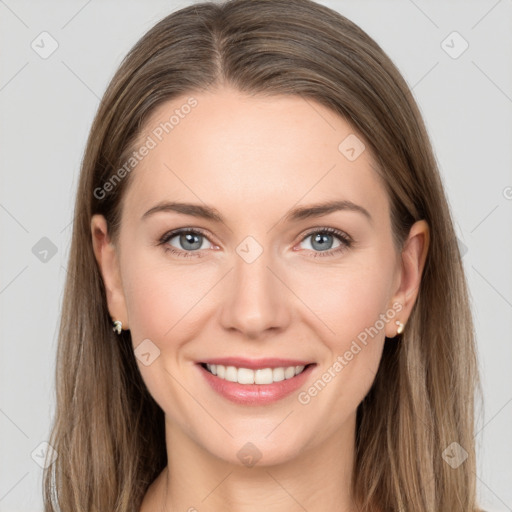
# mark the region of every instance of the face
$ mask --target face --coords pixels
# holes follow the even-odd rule
[[[161,106],[149,120],[139,140],[151,146],[134,170],[123,200],[121,224],[117,246],[104,246],[102,267],[111,315],[130,329],[140,371],[149,391],[166,414],[167,427],[192,441],[197,447],[226,461],[241,464],[240,454],[252,442],[261,456],[261,463],[273,464],[289,460],[354,427],[356,409],[374,381],[386,336],[396,336],[396,319],[406,322],[406,287],[415,288],[414,276],[405,280],[400,256],[393,247],[388,196],[374,168],[370,152],[348,123],[318,103],[293,96],[251,97],[230,89],[181,97]],[[342,208],[329,211],[310,207],[336,202]],[[176,111],[172,129],[161,129]],[[102,225],[100,217],[93,218],[93,231]]]

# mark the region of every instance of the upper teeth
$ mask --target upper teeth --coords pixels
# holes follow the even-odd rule
[[[216,365],[207,363],[206,366],[211,373],[222,379],[241,384],[269,384],[292,378],[300,373],[304,370],[305,366],[296,366],[273,368],[267,368],[254,370],[245,368],[239,368],[232,366]]]

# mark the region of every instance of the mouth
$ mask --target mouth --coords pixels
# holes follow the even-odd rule
[[[248,405],[266,405],[285,398],[304,385],[316,364],[306,361],[302,361],[279,359],[251,360],[236,358],[228,358],[199,362],[196,366],[212,390],[222,397],[237,404]]]
[[[304,370],[315,363],[311,363],[304,365],[300,365],[273,367],[269,367],[254,369],[229,365],[201,363],[202,367],[211,374],[222,380],[233,382],[243,385],[267,385],[291,379],[301,374]]]

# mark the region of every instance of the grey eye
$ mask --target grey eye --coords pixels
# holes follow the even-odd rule
[[[342,243],[338,242],[338,246],[333,247],[334,240],[338,238],[337,236],[326,232],[318,232],[307,235],[303,241],[304,242],[310,239],[313,241],[310,244],[311,248],[316,251],[324,251],[339,247]]]
[[[191,231],[185,231],[175,235],[170,238],[167,243],[178,249],[188,251],[195,251],[204,248],[202,246],[203,242],[207,241],[204,235]],[[170,242],[175,239],[178,239],[179,245],[177,246]]]

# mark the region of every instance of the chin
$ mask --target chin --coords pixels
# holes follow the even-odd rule
[[[299,456],[306,448],[307,442],[304,438],[304,431],[301,432],[301,439],[297,438],[289,429],[282,429],[281,435],[277,435],[277,431],[267,434],[272,431],[266,428],[257,432],[249,431],[245,434],[238,434],[233,438],[225,439],[223,443],[211,444],[211,440],[202,446],[214,456],[230,464],[237,466],[251,468],[255,466],[259,467],[272,466],[289,463]]]

